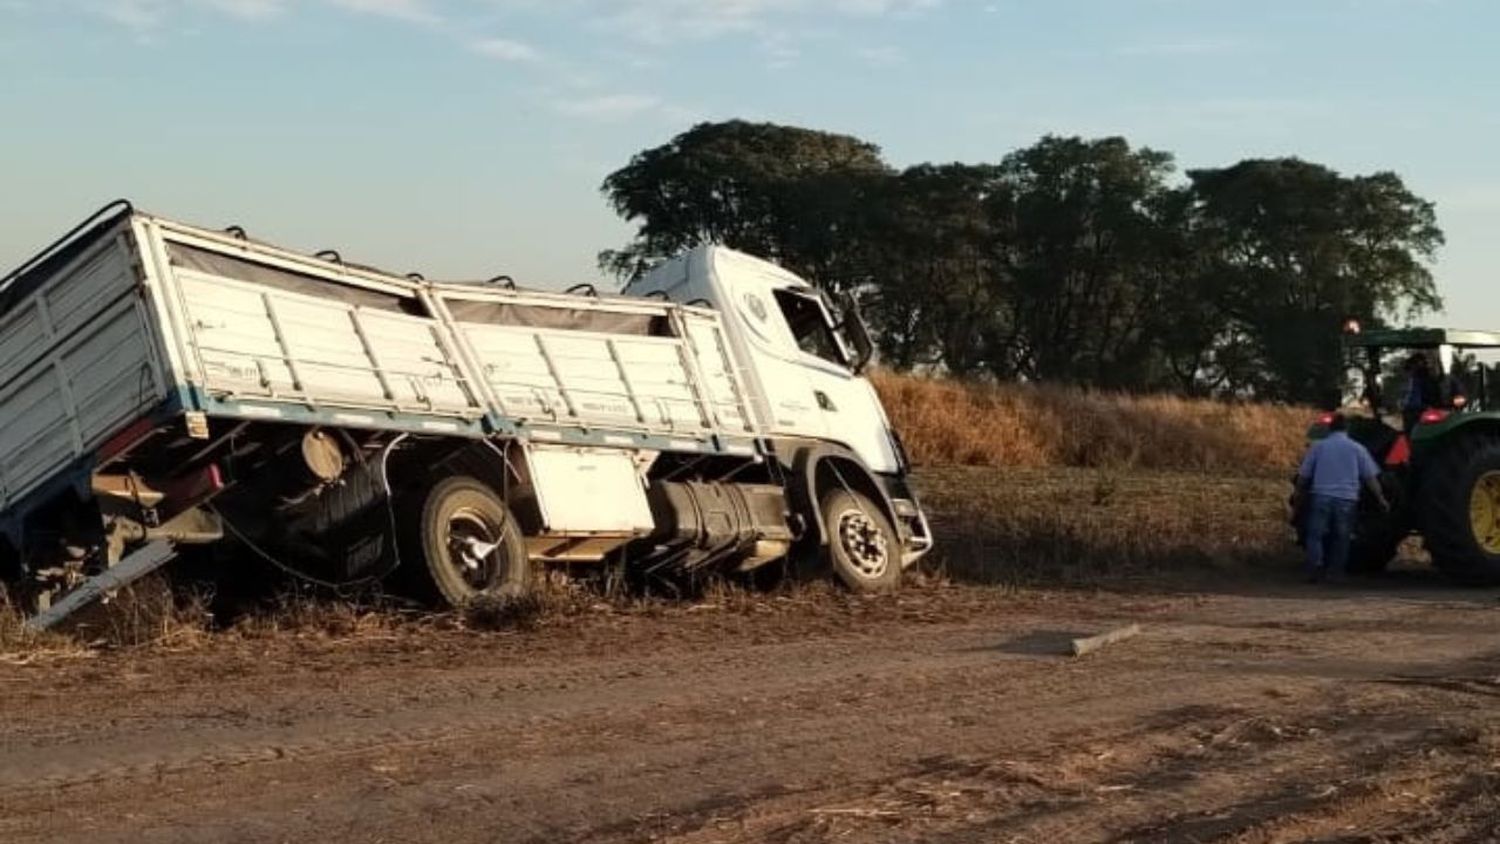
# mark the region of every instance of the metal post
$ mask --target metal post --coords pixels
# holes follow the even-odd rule
[[[275,308],[272,296],[268,293],[262,293],[261,298],[279,347],[282,352],[284,361],[293,381],[294,390],[300,393],[309,405],[314,404],[313,399],[306,387],[305,382],[302,378]]]
[[[389,381],[383,364],[380,359],[361,319],[359,308],[355,307],[348,311],[354,329],[372,366],[386,398],[394,404],[397,410],[401,410],[401,404]]]
[[[618,350],[615,338],[608,338],[606,344],[609,352],[617,368],[621,380],[625,387],[627,396],[635,412],[637,420],[642,424],[646,424],[646,417],[638,399],[637,393],[623,359]]]
[[[56,603],[26,620],[28,629],[43,631],[52,627],[73,613],[105,594],[122,588],[166,564],[176,556],[175,548],[169,541],[157,540],[135,551],[113,566],[85,581]]]
[[[562,398],[570,413],[582,423],[583,420],[571,395],[563,380],[552,356],[547,346],[544,336],[539,332],[533,335],[541,355],[548,368],[548,370],[557,386],[558,393]]]

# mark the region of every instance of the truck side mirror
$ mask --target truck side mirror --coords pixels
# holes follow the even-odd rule
[[[857,374],[862,373],[874,356],[875,348],[867,326],[851,293],[845,293],[840,296],[840,328],[849,342],[854,348],[855,355],[850,367]]]

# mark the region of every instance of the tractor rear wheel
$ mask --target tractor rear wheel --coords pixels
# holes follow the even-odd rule
[[[1466,584],[1489,585],[1500,583],[1500,439],[1485,437],[1468,437],[1453,443],[1435,458],[1422,479],[1422,496],[1424,500],[1423,532],[1427,549],[1431,552],[1435,566],[1453,579]]]

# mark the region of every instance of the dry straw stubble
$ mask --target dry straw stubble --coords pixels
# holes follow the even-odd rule
[[[873,379],[894,426],[900,431],[916,464],[927,466],[951,465],[1038,468],[1054,466],[1212,472],[1228,475],[1284,474],[1300,455],[1311,411],[1301,407],[1179,398],[1174,396],[1142,396],[1058,387],[1015,384],[989,385],[877,372]]]

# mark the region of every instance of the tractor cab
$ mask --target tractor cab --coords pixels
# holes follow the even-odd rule
[[[1500,333],[1432,328],[1361,330],[1358,323],[1351,321],[1345,328],[1344,347],[1363,359],[1355,364],[1362,371],[1364,388],[1360,399],[1378,413],[1402,409],[1415,364],[1425,363],[1436,387],[1434,401],[1424,401],[1424,410],[1435,410],[1440,414],[1491,409],[1487,404],[1500,396],[1491,397],[1489,393],[1500,387],[1494,367],[1481,361],[1478,353],[1500,349]]]
[[[1343,341],[1360,391],[1354,404],[1368,412],[1350,416],[1351,436],[1364,443],[1383,464],[1404,463],[1412,446],[1428,439],[1460,421],[1457,416],[1496,410],[1500,397],[1500,375],[1493,366],[1481,360],[1483,354],[1500,348],[1500,332],[1423,328],[1362,330],[1357,322],[1346,323]]]

